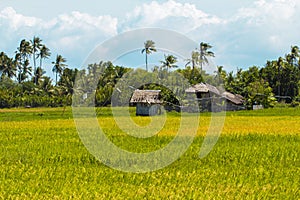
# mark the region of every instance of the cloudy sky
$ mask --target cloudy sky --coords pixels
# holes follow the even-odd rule
[[[95,0],[58,0],[46,1],[28,0],[24,1],[18,0],[0,0],[0,50],[12,56],[22,38],[30,40],[34,36],[39,36],[52,51],[52,57],[50,63],[54,60],[56,54],[60,54],[67,58],[69,67],[80,67],[91,51],[99,44],[123,32],[140,28],[152,27],[173,30],[187,36],[197,42],[205,41],[211,44],[216,55],[213,61],[217,65],[223,65],[227,71],[235,70],[237,67],[246,68],[254,65],[263,66],[267,60],[276,59],[290,51],[290,45],[300,45],[300,0],[187,0],[158,0],[154,1],[140,0],[111,0],[107,1]]]

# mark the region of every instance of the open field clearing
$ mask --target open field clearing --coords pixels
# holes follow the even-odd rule
[[[209,113],[201,114],[197,136],[187,152],[178,160],[166,168],[157,171],[145,173],[129,173],[117,171],[106,166],[94,158],[87,150],[79,138],[72,115],[71,108],[67,108],[63,114],[63,108],[39,108],[35,109],[6,109],[0,110],[0,199],[149,199],[298,199],[300,195],[299,185],[300,181],[300,108],[288,108],[253,111],[228,112],[225,121],[222,134],[216,145],[207,157],[200,159],[199,153],[202,142],[210,124],[211,117]],[[159,149],[169,143],[177,132],[180,121],[180,115],[175,113],[168,114],[165,125],[159,133],[151,138],[141,139],[128,136],[119,128],[108,111],[104,109],[100,112],[98,120],[106,135],[118,146],[133,152],[148,152]],[[152,121],[147,117],[138,117],[133,116],[131,119],[143,127]],[[164,116],[157,116],[158,120]],[[184,127],[188,132],[188,127]]]

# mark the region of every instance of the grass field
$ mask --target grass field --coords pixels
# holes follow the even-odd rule
[[[6,109],[0,110],[0,199],[146,199],[299,199],[300,193],[299,187],[300,183],[300,108],[286,108],[252,111],[228,112],[221,137],[209,155],[202,159],[199,158],[199,151],[210,122],[211,116],[207,112],[201,115],[197,136],[187,152],[178,160],[167,167],[157,171],[145,173],[130,173],[117,171],[108,167],[95,159],[86,149],[79,137],[72,116],[71,108],[67,108],[63,114],[63,108],[39,108],[35,109]],[[180,122],[180,116],[175,113],[169,113],[166,125],[158,135],[145,140],[137,139],[127,136],[118,129],[112,117],[107,110],[103,109],[99,114],[99,123],[105,132],[116,145],[134,152],[152,151],[166,145],[173,138],[176,131],[173,127]],[[150,122],[148,117],[132,117],[133,120],[144,125]]]

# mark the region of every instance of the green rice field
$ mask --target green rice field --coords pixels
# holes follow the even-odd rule
[[[119,171],[106,166],[89,153],[81,141],[76,129],[72,114],[72,110],[69,106],[66,110],[59,108],[0,109],[0,199],[299,199],[300,195],[300,108],[278,108],[254,111],[227,112],[225,121],[221,136],[211,152],[205,158],[199,159],[200,148],[210,124],[211,117],[209,113],[201,114],[197,134],[192,144],[188,149],[177,161],[162,169],[155,171],[143,173],[132,173]],[[145,139],[136,138],[128,136],[118,128],[108,108],[102,108],[99,112],[98,120],[105,133],[116,145],[133,152],[147,152],[155,150],[167,145],[176,133],[175,127],[180,121],[180,115],[176,113],[168,113],[164,128],[155,136]],[[142,125],[149,123],[150,117],[135,117],[133,107],[131,113],[132,120]]]

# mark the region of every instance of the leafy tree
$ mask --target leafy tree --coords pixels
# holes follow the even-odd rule
[[[248,108],[252,108],[253,105],[262,105],[266,108],[271,107],[273,107],[276,100],[274,97],[274,95],[272,92],[272,88],[270,87],[269,86],[267,82],[266,83],[263,79],[259,79],[255,81],[250,83],[247,87],[246,89],[247,91],[247,96],[245,96],[247,99],[246,106],[247,104]]]
[[[193,85],[204,81],[203,75],[205,74],[204,72],[202,76],[202,74],[200,70],[201,69],[195,68],[192,69],[192,68],[188,66],[184,69],[178,69],[177,72],[181,74],[188,80],[191,85]]]
[[[151,40],[147,40],[144,44],[144,49],[142,49],[141,53],[143,54],[145,51],[145,59],[146,67],[146,71],[148,71],[148,54],[152,54],[150,53],[155,52],[157,51],[155,47],[155,42],[154,42]]]

